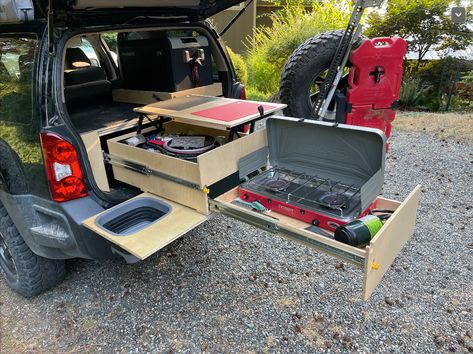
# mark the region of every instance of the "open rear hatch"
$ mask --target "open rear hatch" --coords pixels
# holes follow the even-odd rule
[[[49,18],[54,20],[57,25],[78,26],[82,26],[101,25],[123,23],[137,17],[157,17],[175,19],[181,19],[184,21],[196,21],[205,19],[243,1],[240,0],[221,0],[217,1],[209,0],[37,0],[37,5],[45,16],[49,13]]]

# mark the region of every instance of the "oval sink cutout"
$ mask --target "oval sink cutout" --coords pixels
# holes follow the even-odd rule
[[[117,236],[127,236],[143,229],[158,221],[170,213],[172,209],[170,205],[164,202],[148,198],[139,198],[128,201],[110,209],[96,219],[96,225],[110,233]]]

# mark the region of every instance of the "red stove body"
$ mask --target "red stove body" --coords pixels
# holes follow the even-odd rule
[[[267,154],[259,152],[248,156],[240,161],[240,167],[246,171],[248,162],[253,170],[258,164],[267,168],[249,178],[239,186],[239,196],[244,205],[257,201],[269,210],[333,231],[338,227],[365,215],[376,206],[377,197],[381,194],[384,180],[384,169],[386,136],[379,130],[315,121],[301,121],[295,118],[271,117],[266,122],[267,144]]]
[[[399,98],[403,71],[403,59],[407,49],[407,42],[403,39],[398,37],[392,38],[386,38],[364,39],[360,46],[352,51],[349,58],[351,66],[349,74],[347,96],[348,112],[345,117],[345,124],[369,127],[382,130],[389,139],[391,131],[391,124],[395,117]]]
[[[243,201],[251,203],[257,201],[267,209],[302,221],[319,227],[326,230],[334,232],[338,226],[344,225],[354,220],[353,218],[345,218],[322,212],[299,207],[290,203],[273,198],[269,198],[256,192],[240,187],[239,190],[239,196]],[[376,209],[376,201],[374,201],[366,210],[356,217],[359,218],[368,215],[370,211]]]

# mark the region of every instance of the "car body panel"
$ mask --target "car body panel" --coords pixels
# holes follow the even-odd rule
[[[170,18],[175,19],[180,19],[184,21],[199,21],[210,17],[232,6],[239,4],[244,1],[238,0],[152,0],[77,0],[72,1],[58,0],[52,0],[52,12],[49,13],[49,18],[53,18],[55,23],[72,27],[116,23],[123,23],[139,17],[159,17],[163,19]],[[45,17],[48,12],[48,1],[44,0],[37,0],[37,5],[40,9],[39,13],[42,13]]]
[[[11,116],[4,115],[0,122],[16,133],[10,135],[0,134],[0,150],[2,161],[0,168],[0,200],[6,208],[26,243],[34,253],[43,257],[54,259],[82,258],[95,259],[122,258],[129,262],[138,261],[135,257],[104,239],[80,224],[88,215],[82,215],[84,210],[96,213],[124,201],[133,196],[124,193],[114,198],[94,187],[95,183],[85,149],[79,137],[69,122],[68,115],[61,97],[62,53],[67,40],[73,36],[83,33],[120,30],[147,29],[152,30],[166,27],[198,28],[215,43],[215,47],[222,56],[228,71],[225,75],[226,96],[239,98],[242,87],[235,79],[235,74],[223,42],[207,21],[186,21],[156,18],[150,19],[145,23],[121,23],[122,19],[110,15],[108,23],[99,21],[99,26],[91,26],[56,27],[52,38],[55,52],[51,53],[48,46],[47,21],[42,19],[20,24],[0,24],[0,36],[34,36],[38,39],[33,62],[34,68],[31,87],[32,93],[32,114],[18,120]],[[56,203],[52,201],[46,179],[39,138],[40,131],[54,132],[72,143],[78,150],[89,196],[64,203]],[[25,154],[17,147],[26,143],[31,144],[30,154]],[[24,156],[30,159],[34,156],[35,161],[28,161]],[[62,225],[54,229],[53,225]],[[57,229],[63,230],[58,234]]]

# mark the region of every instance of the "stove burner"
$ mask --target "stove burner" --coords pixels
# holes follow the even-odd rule
[[[282,191],[286,189],[289,183],[287,180],[278,178],[276,179],[271,179],[267,180],[264,184],[264,186],[267,190],[274,191]]]
[[[326,193],[320,197],[319,202],[326,205],[328,207],[334,209],[339,209],[343,207],[344,207],[348,200],[347,196],[341,193],[337,192],[328,192]]]
[[[242,184],[239,189],[239,196],[244,200],[252,201],[256,200],[268,208],[282,214],[311,223],[315,220],[325,220],[325,226],[333,231],[334,228],[326,223],[332,221],[340,225],[359,216],[361,207],[361,189],[339,181],[294,171],[282,168],[272,167]]]

